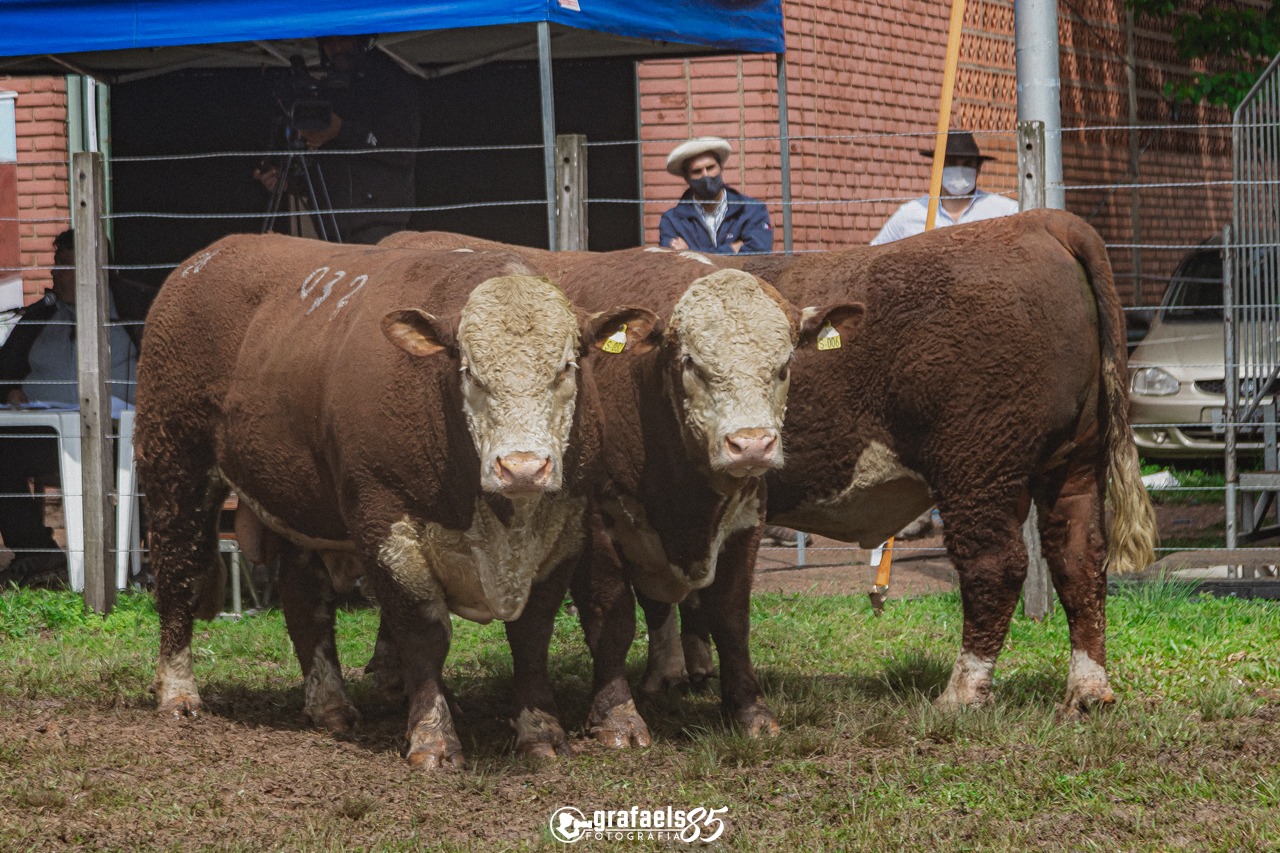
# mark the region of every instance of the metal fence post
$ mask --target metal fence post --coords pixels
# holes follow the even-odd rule
[[[84,545],[84,593],[86,606],[104,616],[113,609],[116,595],[114,561],[116,544],[109,490],[114,469],[108,443],[111,426],[109,393],[107,383],[111,365],[106,324],[108,317],[107,245],[103,223],[105,184],[103,157],[97,152],[74,153],[72,162],[76,194],[72,218],[75,235],[76,268],[75,273],[77,354],[81,433]]]
[[[1239,416],[1239,371],[1236,356],[1236,329],[1235,322],[1236,304],[1231,261],[1231,226],[1223,226],[1223,291],[1225,394],[1224,431],[1225,531],[1225,548],[1233,551],[1238,545],[1237,507],[1239,478],[1236,461],[1237,447],[1237,420]]]
[[[557,224],[558,246],[559,250],[586,251],[588,246],[587,195],[588,178],[586,136],[565,134],[556,136],[556,180],[558,196]]]

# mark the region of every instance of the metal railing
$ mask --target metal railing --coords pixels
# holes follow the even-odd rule
[[[1224,466],[1227,476],[1227,548],[1235,548],[1239,538],[1251,540],[1280,531],[1280,524],[1267,525],[1266,517],[1276,506],[1280,488],[1280,458],[1277,451],[1277,408],[1274,396],[1280,385],[1280,56],[1275,57],[1233,114],[1233,225],[1225,234],[1224,303],[1226,310],[1227,413],[1228,428]],[[1238,430],[1260,428],[1263,439],[1264,472],[1237,475]],[[1242,499],[1240,518],[1236,517],[1237,497]]]

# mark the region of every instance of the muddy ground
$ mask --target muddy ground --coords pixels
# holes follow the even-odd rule
[[[710,695],[681,706],[687,728],[662,731],[663,746],[621,756],[572,731],[577,759],[544,766],[511,757],[511,732],[500,712],[503,684],[486,685],[484,694],[464,701],[460,726],[472,764],[467,772],[425,777],[410,770],[399,756],[404,708],[375,691],[357,667],[345,672],[365,722],[355,735],[343,739],[310,729],[300,717],[301,689],[246,690],[229,683],[203,686],[206,711],[197,721],[160,721],[147,699],[125,700],[106,683],[99,703],[72,702],[44,695],[0,699],[0,836],[6,849],[367,849],[494,848],[547,844],[546,819],[561,804],[625,798],[629,779],[668,778],[672,800],[695,802],[710,783],[702,763],[707,746],[689,732],[718,730],[724,725]],[[777,756],[733,759],[734,742],[720,748],[715,784],[757,803],[750,830],[740,822],[738,844],[783,835],[797,805],[785,786],[793,783],[806,799],[847,800],[850,783],[865,778],[887,754],[884,745],[850,742],[831,752],[795,734],[783,739]],[[874,579],[865,551],[820,539],[808,545],[805,565],[797,568],[795,547],[764,549],[758,562],[757,590],[797,594],[865,594]],[[942,551],[942,535],[938,532],[898,544],[890,596],[898,598],[955,589],[955,574]],[[1186,539],[1221,528],[1220,507],[1174,507],[1160,509],[1161,527]],[[1238,740],[1253,749],[1278,749],[1274,718],[1241,720]],[[991,760],[991,756],[925,740],[920,746],[951,767]],[[1188,762],[1228,760],[1219,756],[1187,756]],[[1055,829],[1046,825],[1041,839],[1052,842]],[[1112,836],[1109,827],[1099,825],[1100,837]]]

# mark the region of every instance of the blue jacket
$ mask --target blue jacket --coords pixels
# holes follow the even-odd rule
[[[692,190],[686,191],[677,205],[663,214],[660,223],[660,246],[669,247],[673,238],[681,237],[690,249],[708,253],[733,254],[732,243],[741,240],[743,244],[740,253],[767,253],[772,251],[773,234],[766,206],[752,198],[726,186],[727,209],[713,245],[699,210],[699,203],[693,199]]]

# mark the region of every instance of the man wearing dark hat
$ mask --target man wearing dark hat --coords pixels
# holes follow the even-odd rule
[[[941,197],[935,227],[942,227],[957,224],[1007,216],[1018,212],[1018,202],[1004,196],[988,193],[977,189],[977,178],[983,163],[996,158],[981,154],[971,132],[953,132],[949,134],[944,162]],[[887,221],[870,244],[878,245],[922,233],[925,229],[929,197],[925,196],[906,203]],[[933,150],[921,150],[922,155],[932,158]]]
[[[709,253],[766,253],[772,250],[772,230],[765,204],[724,185],[721,171],[731,155],[731,147],[727,141],[718,137],[699,137],[682,142],[668,156],[666,166],[668,172],[684,179],[689,186],[677,205],[663,214],[660,224],[660,245],[677,250],[689,249]]]

